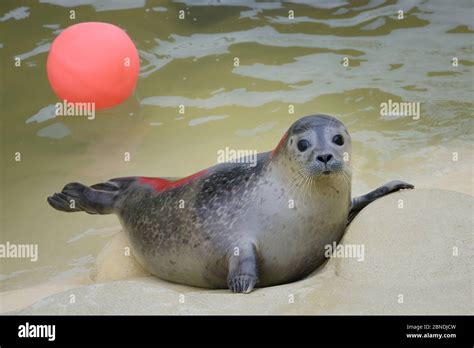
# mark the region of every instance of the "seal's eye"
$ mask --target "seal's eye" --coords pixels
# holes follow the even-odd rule
[[[342,135],[338,134],[333,137],[333,141],[336,145],[341,146],[344,144],[344,137],[343,139]]]
[[[306,151],[309,148],[310,144],[306,139],[301,139],[303,140],[299,140],[297,144],[298,149],[302,152]]]

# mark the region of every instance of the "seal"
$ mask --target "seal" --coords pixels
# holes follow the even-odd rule
[[[399,181],[393,181],[363,196],[351,199],[351,138],[345,126],[336,118],[324,115],[302,117],[291,126],[273,151],[258,154],[256,163],[222,163],[180,180],[173,181],[162,178],[140,177],[117,178],[89,187],[80,183],[68,183],[61,192],[47,198],[49,204],[57,210],[68,212],[84,211],[90,214],[117,214],[131,244],[132,251],[141,265],[157,277],[173,282],[205,288],[229,288],[232,292],[249,293],[256,287],[264,287],[291,282],[305,277],[325,261],[325,245],[339,242],[347,225],[363,207],[378,198],[400,189],[414,188],[409,184]]]

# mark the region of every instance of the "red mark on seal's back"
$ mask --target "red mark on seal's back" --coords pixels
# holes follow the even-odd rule
[[[155,191],[160,192],[178,187],[179,186],[203,175],[207,173],[207,169],[196,173],[184,178],[174,181],[167,180],[162,178],[142,177],[139,178],[139,184],[148,184],[153,187]]]
[[[271,160],[275,155],[284,145],[288,137],[288,132],[286,132],[283,136],[278,144],[275,149],[271,152],[270,157]]]

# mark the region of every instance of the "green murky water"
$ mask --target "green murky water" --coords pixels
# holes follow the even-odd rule
[[[1,242],[39,244],[38,262],[21,259],[1,259],[1,287],[7,290],[68,276],[87,270],[112,233],[119,229],[116,217],[58,213],[47,205],[46,196],[61,189],[66,182],[77,181],[92,184],[113,177],[132,175],[159,176],[184,176],[216,163],[218,150],[225,148],[268,150],[274,147],[283,133],[294,120],[307,114],[326,113],[337,116],[349,127],[353,137],[354,191],[359,194],[396,177],[423,186],[423,181],[467,169],[472,180],[473,108],[473,1],[354,1],[304,0],[288,2],[252,1],[202,1],[172,2],[136,0],[120,1],[67,0],[13,1],[0,1],[1,181]],[[135,95],[119,107],[98,112],[95,119],[54,117],[53,105],[58,101],[48,85],[45,68],[47,53],[54,38],[67,26],[84,21],[101,21],[115,24],[125,29],[137,46],[141,60],[140,80]],[[389,101],[420,102],[420,117],[381,117],[380,104]],[[473,192],[471,181],[465,183],[464,191]],[[124,151],[131,154],[131,162],[123,161]],[[179,10],[185,10],[185,20],[178,19]],[[21,58],[21,67],[15,67],[15,57]],[[458,153],[459,161],[452,161],[452,152]],[[21,161],[15,161],[15,152],[21,152]],[[68,19],[72,8],[75,12],[75,20]],[[179,113],[179,105],[185,105],[185,114]],[[404,19],[398,19],[398,10],[403,10]],[[289,113],[289,105],[294,105],[294,114]],[[295,19],[287,18],[292,9]],[[453,67],[453,58],[457,58],[458,65]],[[236,56],[240,65],[234,66]]]

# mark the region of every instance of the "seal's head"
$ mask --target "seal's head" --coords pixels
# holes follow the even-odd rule
[[[350,173],[350,166],[349,162],[351,150],[351,138],[346,128],[340,121],[333,117],[325,115],[305,116],[297,121],[291,126],[286,135],[284,151],[288,154],[291,159],[293,169],[298,171],[307,176],[315,178],[322,177],[329,177],[345,173]]]

